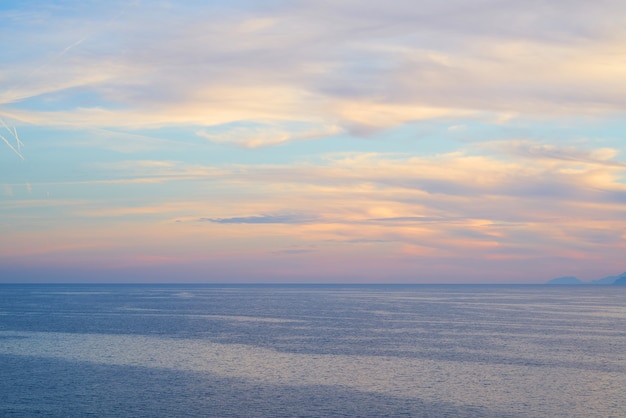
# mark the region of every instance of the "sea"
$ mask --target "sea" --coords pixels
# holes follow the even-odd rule
[[[468,285],[77,285],[0,285],[0,417],[586,417],[626,417],[626,286]]]

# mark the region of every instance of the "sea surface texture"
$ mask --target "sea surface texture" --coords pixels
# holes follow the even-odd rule
[[[364,417],[395,416],[430,417],[626,417],[626,286],[492,286],[240,285],[0,285],[0,417],[52,416],[145,417],[213,416],[218,417]]]

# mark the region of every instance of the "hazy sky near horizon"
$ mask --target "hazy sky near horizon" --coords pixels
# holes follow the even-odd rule
[[[540,282],[564,274],[590,279],[623,272],[626,263],[626,1],[401,0],[379,1],[115,1],[1,1],[0,7],[0,281],[339,282]]]

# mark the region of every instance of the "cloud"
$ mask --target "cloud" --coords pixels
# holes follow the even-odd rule
[[[272,253],[275,254],[294,255],[302,254],[305,254],[314,252],[313,250],[301,249],[288,249],[290,250],[286,250],[276,251]]]
[[[253,206],[260,215],[231,217],[227,214],[242,210],[224,200],[220,205],[220,216],[197,216],[217,223],[308,222],[321,217],[330,222],[334,219],[364,222],[368,220],[384,223],[448,223],[470,218],[481,218],[511,222],[519,216],[527,220],[541,214],[544,208],[552,210],[560,205],[610,205],[623,203],[626,187],[622,179],[626,172],[626,167],[613,158],[615,152],[604,149],[559,148],[523,144],[497,148],[505,154],[472,155],[472,151],[485,149],[480,145],[466,151],[420,157],[398,154],[394,155],[363,153],[330,156],[325,159],[290,164],[202,165],[171,161],[132,160],[94,166],[107,180],[94,179],[92,183],[140,184],[147,181],[163,183],[211,180],[207,187],[230,190],[247,200],[247,207]],[[298,209],[307,213],[312,207],[316,216],[292,215],[279,201],[298,201]],[[524,160],[510,161],[510,152],[528,154]],[[390,207],[387,202],[406,207],[400,210],[383,208]],[[356,209],[355,202],[364,202],[367,208]]]
[[[369,221],[380,222],[406,223],[432,223],[453,222],[457,222],[463,219],[459,218],[454,218],[432,217],[408,216],[400,216],[402,217],[379,218],[370,219]]]
[[[294,126],[292,122],[291,126],[280,126],[280,124],[258,124],[254,126],[241,126],[223,130],[218,127],[214,128],[212,133],[205,130],[198,131],[197,135],[205,138],[212,142],[230,144],[246,148],[256,148],[276,145],[290,141],[308,140],[340,134],[343,131],[337,126],[322,126],[318,127],[307,124],[304,126]]]
[[[382,6],[374,1],[325,3],[302,1],[249,8],[238,4],[217,8],[202,2],[179,6],[135,4],[120,15],[120,5],[101,6],[96,14],[81,6],[71,18],[48,6],[31,18],[45,21],[37,33],[24,21],[14,20],[0,32],[8,35],[3,39],[18,39],[33,56],[13,56],[6,60],[1,76],[10,89],[0,92],[3,111],[24,122],[50,126],[118,128],[127,130],[192,124],[201,128],[242,121],[270,125],[263,128],[239,128],[218,133],[200,129],[198,133],[212,140],[250,148],[335,135],[340,131],[361,135],[413,121],[456,117],[471,118],[499,117],[514,114],[544,119],[547,115],[598,115],[621,112],[626,107],[624,80],[625,5],[609,0],[593,7],[584,2],[524,3],[510,1],[438,2],[423,0],[418,3],[395,0]],[[303,121],[311,125],[304,131],[285,129],[284,121]],[[83,106],[79,96],[86,91],[98,98],[96,105]],[[76,37],[76,24],[87,35]],[[46,71],[28,71],[46,64]]]
[[[420,156],[410,153],[348,153],[283,164],[207,165],[165,160],[130,160],[90,166],[99,177],[88,187],[94,195],[106,190],[115,194],[68,202],[55,210],[44,201],[0,202],[11,223],[4,226],[3,232],[12,237],[0,249],[6,255],[52,260],[53,255],[71,264],[100,259],[99,263],[129,262],[137,254],[149,254],[236,266],[247,259],[270,277],[272,268],[267,258],[285,251],[306,249],[315,244],[315,252],[299,252],[297,257],[284,257],[298,264],[280,266],[283,275],[322,265],[328,274],[359,270],[365,264],[373,269],[362,274],[390,271],[407,276],[416,271],[439,271],[432,265],[471,266],[476,271],[511,271],[513,265],[525,272],[524,263],[534,266],[530,269],[555,271],[564,263],[582,268],[593,259],[616,266],[623,260],[625,223],[623,215],[626,187],[622,178],[626,168],[568,159],[528,158],[511,161],[509,154],[472,155],[482,147],[468,145],[466,151]],[[594,159],[615,159],[610,152],[572,147],[569,155],[598,156]],[[130,180],[155,176],[162,182],[147,189]],[[44,186],[34,182],[34,190]]]
[[[373,244],[386,243],[391,241],[380,239],[368,239],[364,238],[362,239],[352,239],[344,241],[345,242],[356,244]]]
[[[223,218],[199,218],[198,221],[205,222],[210,222],[224,224],[297,224],[308,223],[312,221],[312,219],[296,215],[260,215],[256,216]]]
[[[81,248],[100,248],[109,260],[143,254],[183,259],[179,253],[225,265],[246,259],[275,270],[267,256],[319,244],[315,251],[292,257],[335,274],[365,263],[378,271],[414,272],[430,256],[446,271],[448,260],[456,260],[457,273],[470,264],[478,270],[487,259],[523,267],[532,258],[555,267],[591,257],[614,263],[623,262],[624,206],[626,199],[626,174],[621,137],[626,99],[626,4],[622,1],[515,2],[511,0],[334,1],[134,3],[127,7],[121,2],[51,4],[38,0],[25,6],[15,3],[0,12],[0,82],[0,116],[12,124],[0,134],[0,147],[13,161],[4,166],[1,208],[11,216],[3,223],[1,252],[19,255],[57,253],[81,263]],[[28,145],[29,161],[22,164],[12,153],[21,147],[14,124]],[[24,200],[23,184],[32,184],[32,200]],[[303,267],[294,264],[280,271],[286,275]]]
[[[619,154],[620,150],[609,148],[601,148],[589,150],[573,147],[562,147],[549,144],[545,144],[529,141],[522,141],[518,140],[514,141],[499,142],[495,144],[495,148],[517,157],[521,157],[533,159],[556,160],[606,166],[607,167],[626,168],[626,162],[616,161],[615,159]]]

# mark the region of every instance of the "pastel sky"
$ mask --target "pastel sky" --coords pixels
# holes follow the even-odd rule
[[[56,281],[67,282],[265,282],[536,283],[571,274],[587,280],[626,271],[626,3],[622,0],[568,1],[467,0],[205,1],[150,1],[4,0],[0,9],[0,282]]]

